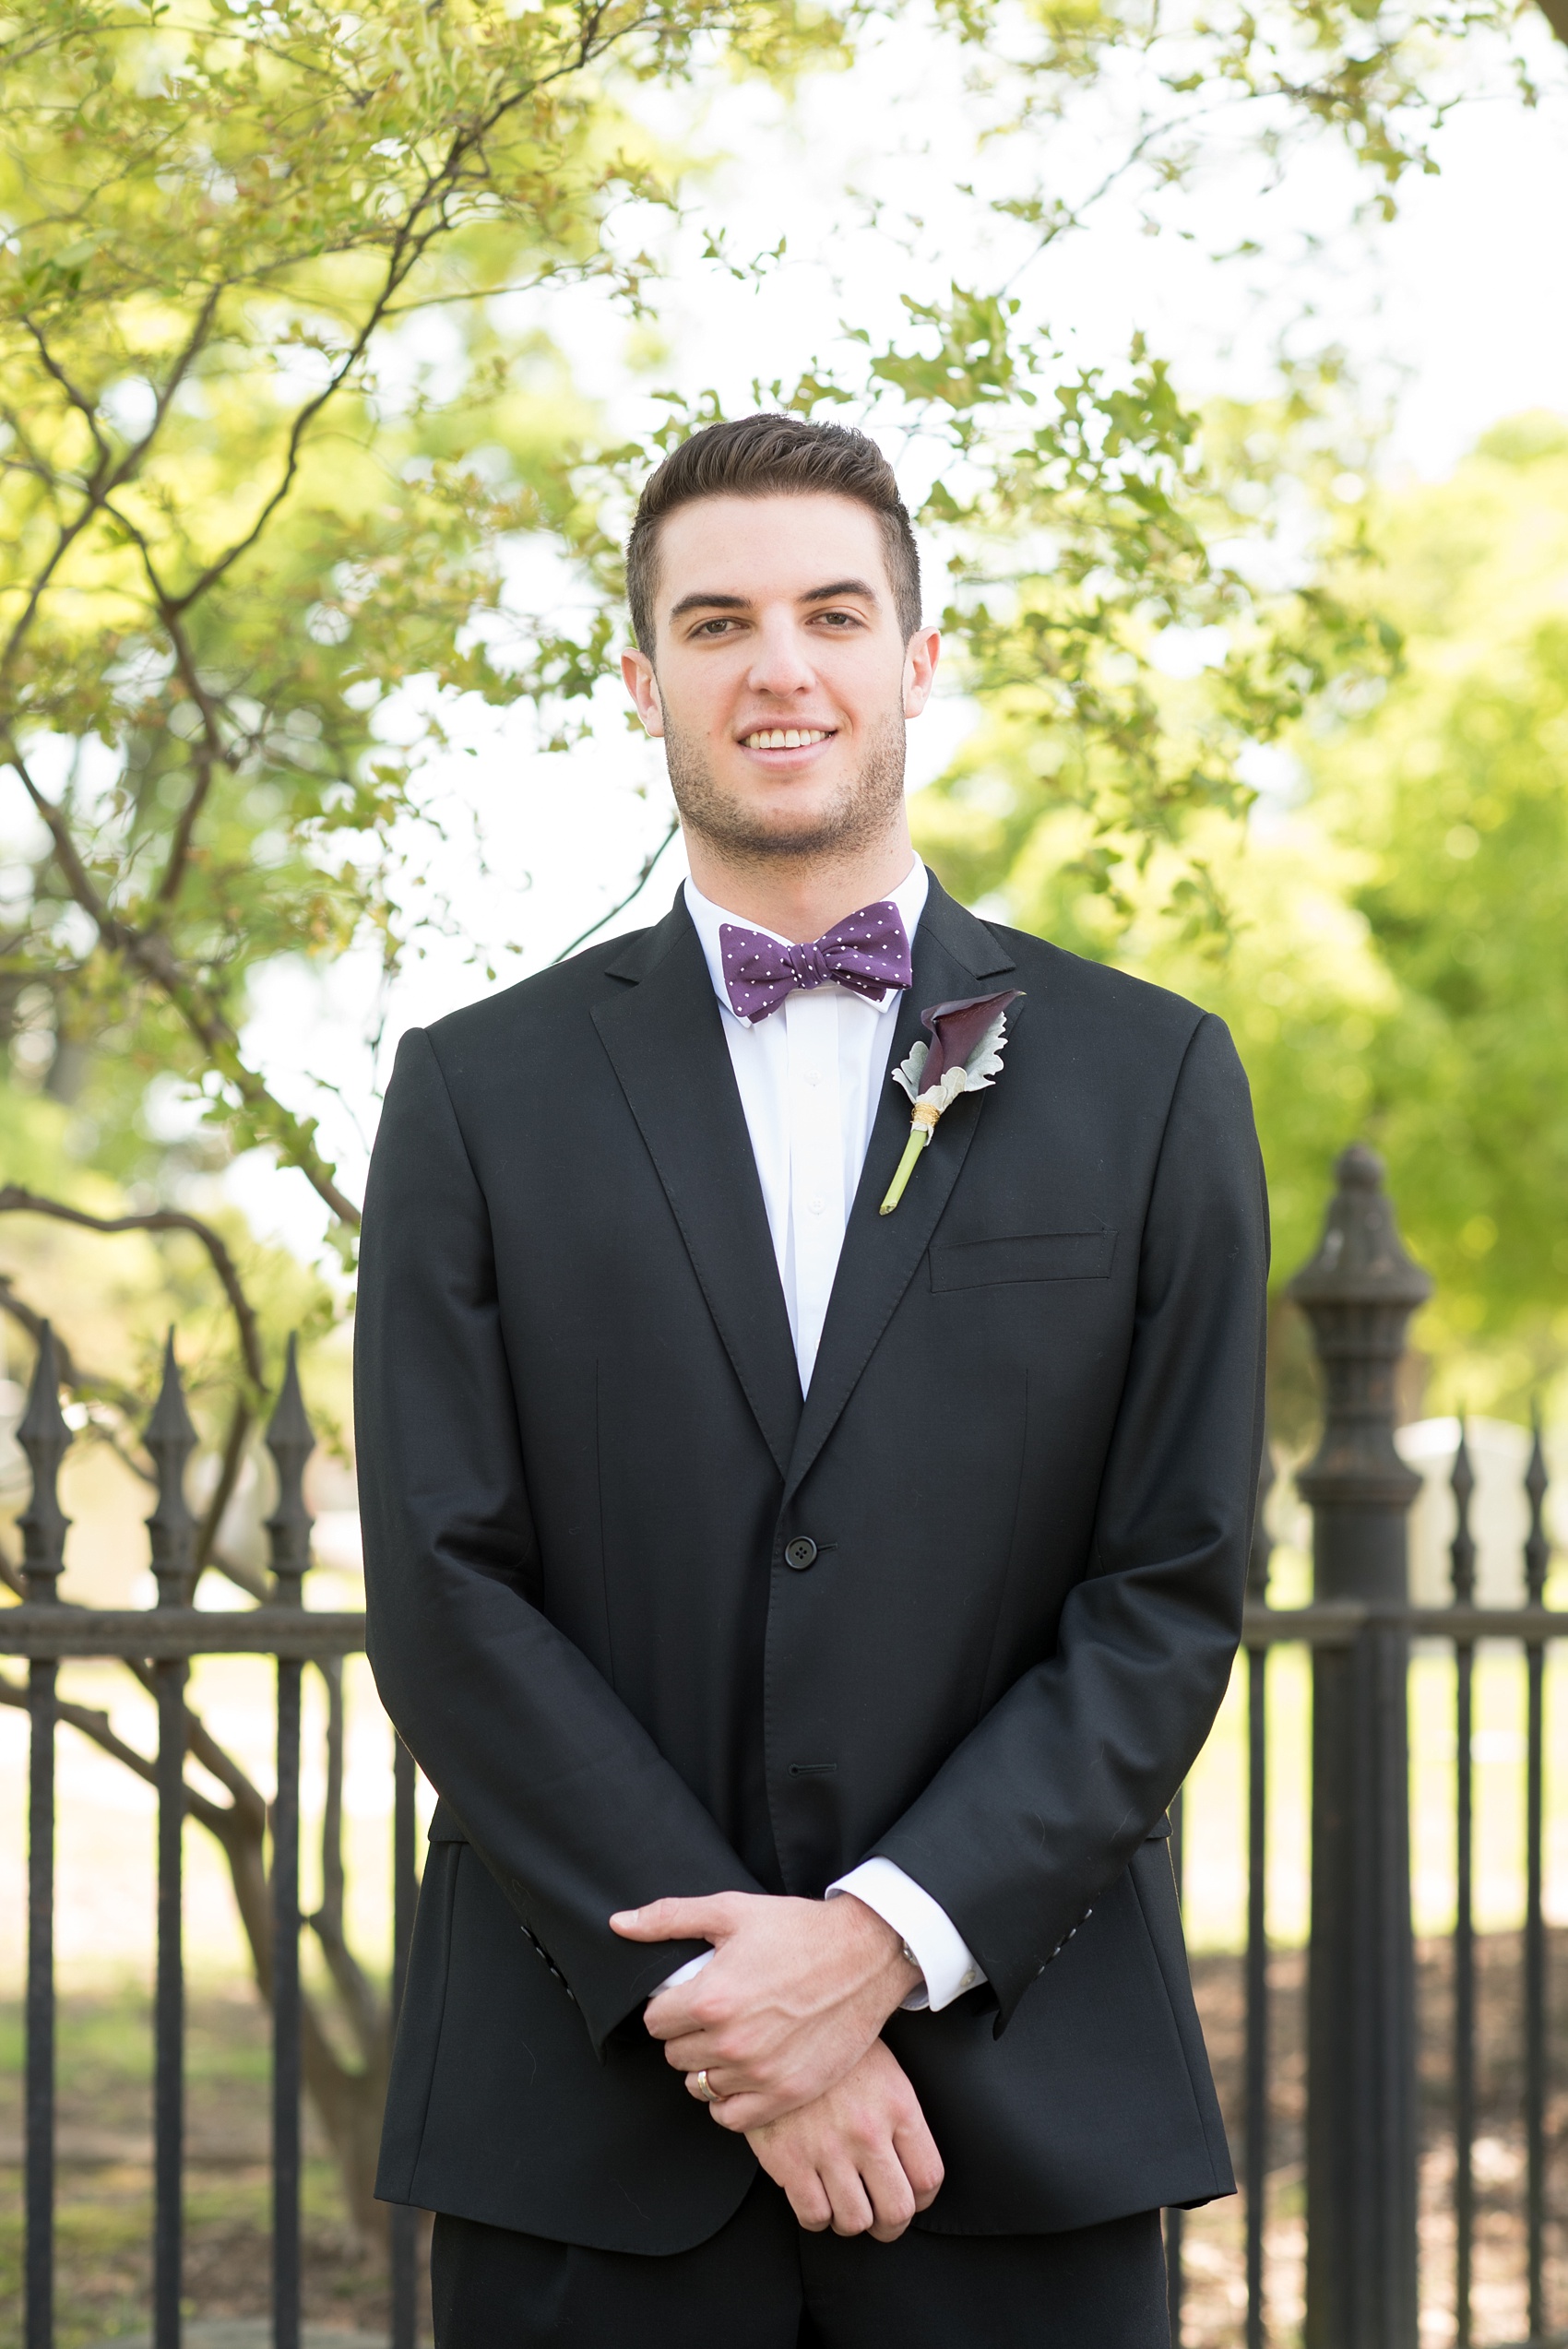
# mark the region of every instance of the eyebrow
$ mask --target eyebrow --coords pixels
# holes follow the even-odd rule
[[[751,599],[741,596],[713,592],[698,591],[686,595],[672,609],[669,616],[671,623],[695,610],[742,611],[751,608]],[[811,605],[847,596],[859,596],[874,604],[878,599],[874,587],[863,579],[850,577],[836,581],[802,594],[796,600],[800,605]]]
[[[878,599],[875,589],[870,583],[859,578],[850,577],[833,582],[804,594],[797,600],[802,604],[820,602],[846,596],[859,596],[875,604]]]

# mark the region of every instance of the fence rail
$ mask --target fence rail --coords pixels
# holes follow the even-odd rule
[[[1259,1509],[1241,1634],[1247,1709],[1246,1891],[1241,2091],[1246,2349],[1267,2341],[1265,2207],[1275,2105],[1266,1904],[1270,1650],[1305,1652],[1312,1673],[1311,1925],[1307,1998],[1306,2349],[1418,2349],[1419,2312],[1416,1978],[1410,1876],[1408,1678],[1415,1643],[1439,1642],[1454,1655],[1455,1904],[1452,1941],[1455,2339],[1461,2349],[1474,2341],[1478,2000],[1473,1750],[1477,1648],[1507,1641],[1526,1663],[1524,1999],[1525,2267],[1531,2349],[1548,2349],[1547,2277],[1548,1949],[1543,1904],[1546,1653],[1568,1635],[1568,1612],[1547,1607],[1546,1468],[1538,1428],[1522,1482],[1528,1505],[1523,1606],[1478,1605],[1473,1467],[1462,1426],[1452,1472],[1451,1605],[1413,1605],[1408,1593],[1407,1516],[1420,1482],[1396,1451],[1394,1377],[1409,1316],[1430,1287],[1402,1249],[1376,1158],[1358,1147],[1344,1153],[1321,1247],[1290,1287],[1311,1324],[1325,1383],[1323,1442],[1296,1482],[1313,1516],[1313,1602],[1301,1608],[1269,1605],[1270,1541]],[[268,1596],[254,1608],[219,1612],[192,1604],[202,1550],[183,1483],[194,1441],[172,1344],[145,1440],[158,1484],[148,1527],[158,1603],[148,1609],[83,1609],[59,1598],[66,1526],[56,1489],[71,1435],[60,1408],[57,1351],[45,1325],[19,1441],[32,1467],[32,1495],[22,1516],[24,1600],[0,1611],[0,1654],[27,1660],[30,1739],[26,2113],[26,2349],[54,2349],[54,1755],[62,1660],[114,1656],[129,1663],[155,1697],[158,1886],[155,2010],[153,2343],[177,2349],[181,2337],[184,1999],[181,1831],[193,1799],[184,1774],[194,1734],[185,1689],[193,1659],[218,1655],[271,1657],[277,1675],[276,1798],[270,1812],[274,2349],[299,2349],[301,2324],[300,1739],[303,1673],[363,1649],[363,1617],[303,1608],[311,1529],[303,1484],[313,1444],[292,1349],[267,1439],[277,1470]],[[402,1999],[416,1891],[414,1763],[394,1744],[392,2015]],[[414,2349],[417,2264],[414,2213],[389,2214],[393,2349]],[[1186,2323],[1182,2213],[1170,2213],[1167,2236],[1173,2341],[1182,2349]],[[1180,1882],[1183,1836],[1179,1797],[1170,1850]]]
[[[192,1731],[184,1693],[192,1658],[239,1654],[276,1660],[276,1797],[270,1811],[270,1989],[272,2018],[272,2334],[275,2349],[299,2349],[301,2338],[302,2040],[300,1865],[301,1702],[303,1667],[363,1650],[363,1615],[305,1610],[302,1586],[312,1559],[303,1478],[315,1442],[301,1394],[293,1340],[267,1440],[277,1471],[278,1502],[267,1524],[272,1586],[267,1601],[248,1609],[209,1610],[191,1605],[197,1572],[196,1522],[184,1497],[184,1470],[195,1442],[171,1338],[160,1393],[143,1441],[157,1470],[158,1502],[148,1523],[158,1601],[150,1609],[89,1609],[65,1603],[57,1596],[68,1524],[58,1501],[58,1478],[72,1436],[61,1408],[55,1341],[45,1324],[18,1441],[32,1468],[32,1496],[18,1522],[23,1537],[23,1603],[0,1610],[0,1654],[29,1660],[30,1751],[25,2118],[24,2349],[55,2349],[55,1977],[54,1956],[55,1738],[61,1716],[58,1667],[65,1658],[114,1657],[141,1668],[155,1698],[158,1887],[154,2021],[153,2349],[179,2349],[182,2334],[184,2076],[183,1830],[189,1804],[184,1771]],[[401,1995],[416,1892],[413,1761],[398,1744],[394,1763],[393,2022]],[[391,2212],[392,2349],[414,2349],[416,2319],[415,2213]]]

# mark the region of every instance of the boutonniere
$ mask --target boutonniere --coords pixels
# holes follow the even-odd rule
[[[917,1158],[929,1143],[940,1116],[962,1094],[989,1088],[1001,1070],[1007,1009],[1024,991],[1012,990],[978,998],[940,1003],[921,1013],[932,1041],[918,1040],[890,1079],[902,1087],[913,1103],[910,1133],[896,1174],[878,1212],[885,1216],[894,1211],[902,1197]]]

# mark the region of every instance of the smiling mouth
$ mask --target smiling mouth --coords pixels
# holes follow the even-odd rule
[[[836,730],[795,729],[777,729],[754,730],[741,738],[742,746],[752,751],[793,750],[812,747],[831,738]]]

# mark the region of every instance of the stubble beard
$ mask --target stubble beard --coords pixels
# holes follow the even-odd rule
[[[666,725],[665,747],[671,789],[682,822],[721,862],[738,868],[848,862],[876,845],[895,822],[904,796],[905,730],[901,715],[889,713],[867,738],[862,761],[826,806],[815,806],[809,819],[792,820],[788,814],[764,818],[717,782],[700,742]]]

